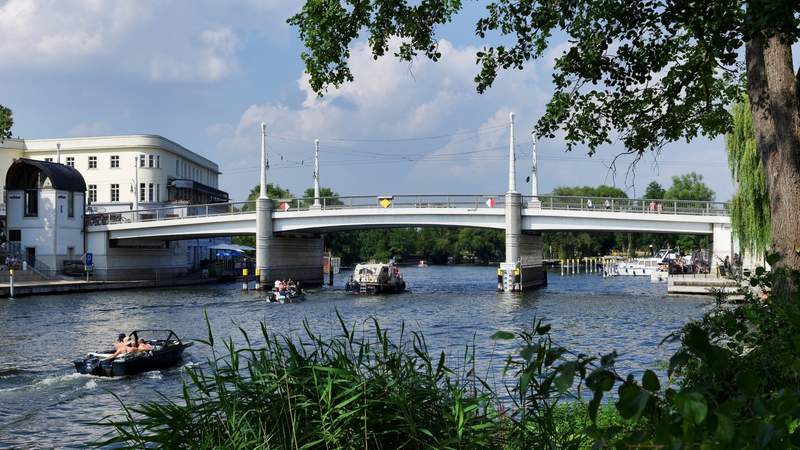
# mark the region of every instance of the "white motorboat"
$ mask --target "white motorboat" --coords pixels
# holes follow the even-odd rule
[[[637,258],[621,261],[606,268],[605,273],[606,276],[650,276],[659,271],[667,271],[670,261],[677,256],[668,249],[660,249],[655,257],[645,258]]]
[[[405,282],[399,269],[393,262],[387,263],[364,263],[356,265],[354,272],[350,279],[345,286],[346,290],[356,293],[366,293],[370,294],[383,293],[396,293],[404,291],[406,286]]]

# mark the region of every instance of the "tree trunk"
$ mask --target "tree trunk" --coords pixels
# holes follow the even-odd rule
[[[800,270],[800,182],[800,103],[797,78],[793,71],[791,46],[778,35],[770,38],[753,37],[746,45],[748,91],[757,145],[762,160],[769,193],[769,199],[772,222],[772,250],[781,254],[781,260],[776,264],[777,268]]]

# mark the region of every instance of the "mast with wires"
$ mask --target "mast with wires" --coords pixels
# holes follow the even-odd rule
[[[315,139],[314,170],[313,176],[314,180],[314,202],[312,206],[315,209],[321,209],[320,200],[320,192],[319,169],[319,139]]]
[[[512,111],[509,115],[509,171],[508,192],[511,193],[516,192],[515,167],[515,156],[514,133],[514,114]]]

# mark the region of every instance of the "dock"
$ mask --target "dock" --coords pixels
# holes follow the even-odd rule
[[[174,287],[213,283],[217,282],[217,279],[199,278],[178,278],[165,280],[134,280],[120,281],[52,280],[14,281],[14,298],[35,295],[47,295],[129,289],[136,289],[162,287]],[[7,283],[0,283],[0,298],[10,298],[10,287]]]
[[[741,297],[738,293],[739,286],[735,280],[710,274],[671,274],[668,278],[668,294],[713,295],[715,291],[720,290],[730,295]]]

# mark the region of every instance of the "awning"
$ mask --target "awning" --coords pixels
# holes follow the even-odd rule
[[[252,251],[256,249],[248,246],[241,245],[231,244],[217,244],[208,248],[212,250],[225,250],[241,252],[248,251]]]

